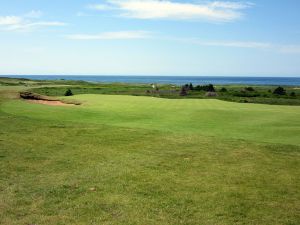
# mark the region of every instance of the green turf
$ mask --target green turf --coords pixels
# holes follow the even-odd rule
[[[217,100],[208,100],[204,99],[200,100],[188,99],[183,100],[154,98],[148,97],[97,95],[77,95],[63,99],[74,99],[83,103],[81,106],[67,107],[55,107],[28,103],[25,101],[16,100],[7,102],[2,106],[2,110],[7,113],[14,114],[19,116],[50,120],[103,124],[147,129],[168,131],[176,133],[192,133],[223,138],[232,138],[263,142],[282,143],[300,145],[300,107],[294,106],[274,106],[258,104],[243,104],[228,102]]]
[[[248,224],[296,225],[300,223],[300,106],[277,106],[226,102],[218,100],[168,99],[145,97],[101,95],[78,95],[66,98],[83,102],[80,106],[57,107],[33,104],[17,99],[13,87],[0,88],[0,224],[133,224],[194,224],[217,225]]]

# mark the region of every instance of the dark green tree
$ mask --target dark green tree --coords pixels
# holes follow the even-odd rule
[[[185,84],[184,86],[187,91],[189,90],[189,84]]]
[[[213,85],[211,84],[210,84],[207,86],[207,90],[205,91],[210,92],[215,92],[215,89]]]
[[[286,95],[286,91],[282,86],[281,88],[280,86],[276,88],[273,92],[273,94],[278,95]]]
[[[194,89],[194,90],[199,91],[214,92],[215,92],[215,89],[213,85],[211,84],[207,85],[205,85],[203,86],[197,85]]]
[[[189,90],[194,90],[194,87],[192,83],[190,83],[189,86]]]
[[[72,96],[73,94],[71,90],[72,89],[67,89],[66,93],[65,91],[65,96]]]

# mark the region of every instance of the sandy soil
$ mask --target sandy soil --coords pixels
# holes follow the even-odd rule
[[[55,101],[39,100],[27,100],[27,101],[32,103],[41,104],[55,106],[71,106],[75,104],[67,104],[60,101]]]

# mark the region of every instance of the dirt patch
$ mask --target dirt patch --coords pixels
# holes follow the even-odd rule
[[[48,105],[53,106],[70,106],[79,105],[82,103],[74,101],[70,102],[69,101],[65,102],[52,98],[34,93],[26,91],[24,92],[20,92],[20,97],[28,102],[32,103]]]
[[[76,104],[69,104],[59,101],[55,101],[39,100],[26,100],[26,101],[31,103],[40,104],[54,106],[73,106]]]

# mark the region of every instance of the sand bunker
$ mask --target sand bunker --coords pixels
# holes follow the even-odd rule
[[[80,105],[80,103],[78,102],[74,102],[66,103],[61,101],[57,99],[52,99],[47,96],[40,95],[38,94],[26,91],[24,92],[20,92],[20,97],[28,102],[32,103],[48,105],[53,106],[69,106]]]
[[[64,103],[60,101],[56,101],[40,100],[27,100],[25,101],[37,104],[41,104],[55,106],[72,106],[76,104],[70,104]]]

